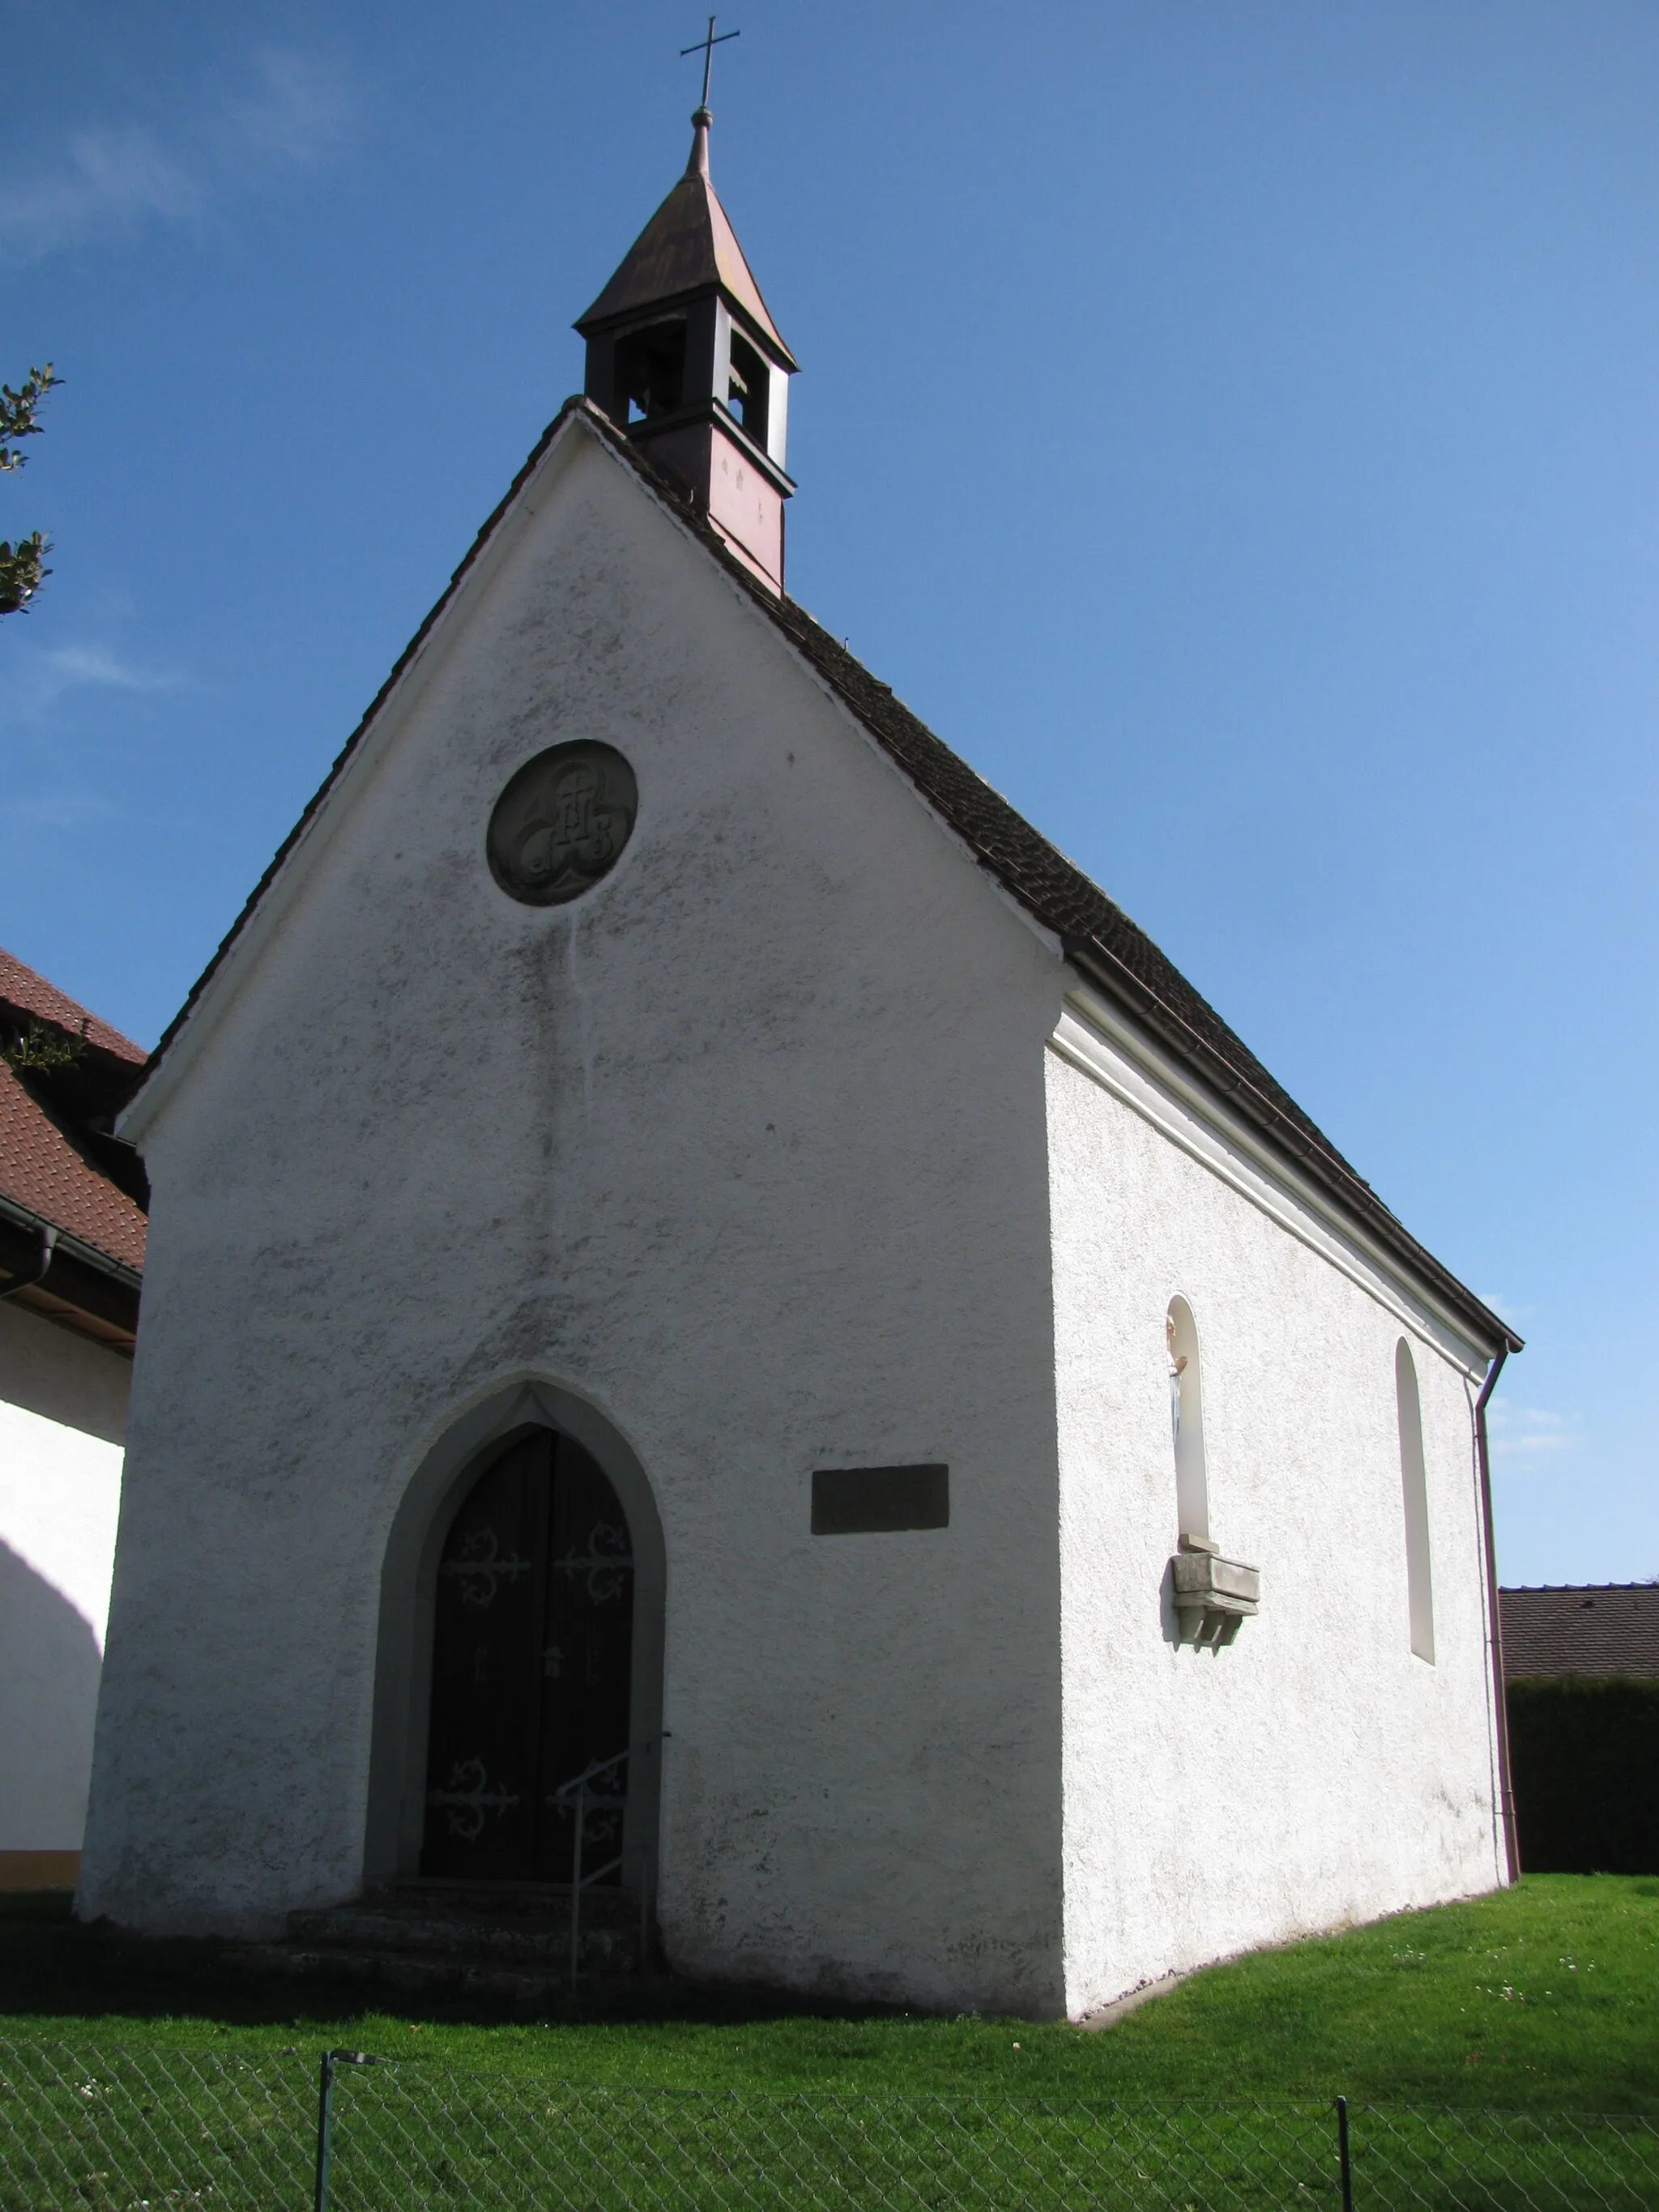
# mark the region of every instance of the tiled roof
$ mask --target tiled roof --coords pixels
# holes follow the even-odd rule
[[[1659,1678],[1659,1582],[1632,1584],[1504,1588],[1499,1593],[1505,1678],[1510,1680],[1573,1674]]]
[[[392,670],[151,1056],[154,1070],[390,694],[556,435],[576,416],[650,486],[847,707],[983,865],[1060,942],[1072,962],[1133,1012],[1168,1048],[1442,1297],[1481,1342],[1521,1349],[1520,1339],[1412,1236],[1194,988],[1117,906],[796,603],[775,594],[732,556],[719,536],[630,440],[585,398],[572,398],[550,425]]]
[[[1038,831],[799,606],[754,586],[753,595],[943,817],[1008,890],[1072,951],[1091,947],[1143,989],[1143,1012],[1155,1001],[1181,1024],[1188,1042],[1209,1047],[1208,1079],[1232,1094],[1246,1086],[1281,1126],[1277,1133],[1299,1154],[1318,1153],[1350,1183],[1380,1204],[1352,1169],[1219,1016],[1119,907]]]
[[[0,947],[0,1005],[56,1027],[69,1035],[82,1037],[99,1049],[137,1066],[146,1060],[143,1049],[86,1009],[4,950]]]
[[[0,1017],[9,1031],[39,1024],[80,1043],[78,1060],[57,1073],[24,1079],[0,1059],[0,1197],[125,1267],[143,1271],[147,1221],[143,1209],[101,1163],[112,1152],[103,1116],[130,1095],[146,1057],[142,1048],[10,954],[0,949]]]
[[[147,1218],[136,1203],[88,1159],[28,1091],[9,1066],[0,1060],[0,1195],[125,1267],[143,1271]]]
[[[740,307],[793,367],[793,358],[778,332],[708,173],[706,131],[697,131],[689,167],[653,215],[600,294],[574,325],[584,335],[641,307],[664,307],[690,293],[718,287]]]

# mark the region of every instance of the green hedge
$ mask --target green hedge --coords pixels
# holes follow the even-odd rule
[[[1565,1677],[1510,1681],[1506,1696],[1522,1867],[1528,1872],[1659,1874],[1659,1679]]]

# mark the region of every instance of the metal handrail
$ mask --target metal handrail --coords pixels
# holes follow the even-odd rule
[[[671,1739],[671,1732],[665,1729],[631,1744],[616,1754],[592,1762],[581,1773],[556,1786],[548,1796],[548,1802],[559,1804],[574,1800],[573,1862],[570,1890],[570,1935],[569,1965],[571,1989],[575,1990],[579,1974],[580,1904],[583,1891],[623,1865],[624,1851],[584,1875],[582,1869],[586,1810],[589,1784],[618,1768],[637,1753],[643,1753]],[[647,1954],[650,1887],[643,1863],[640,1882],[640,1971],[645,1972]]]

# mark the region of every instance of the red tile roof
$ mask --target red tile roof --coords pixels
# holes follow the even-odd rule
[[[88,1120],[104,1092],[118,1100],[132,1089],[132,1076],[146,1058],[142,1048],[3,950],[0,950],[0,1017],[9,1017],[9,1028],[35,1022],[82,1042],[87,1049],[74,1072],[78,1081],[67,1111],[53,1102],[51,1083],[25,1082],[7,1061],[0,1058],[0,1197],[125,1267],[143,1271],[147,1218],[142,1208],[100,1164],[101,1120]]]
[[[139,1206],[87,1158],[28,1092],[9,1066],[0,1060],[0,1194],[122,1265],[143,1271],[147,1219]]]
[[[1505,1677],[1509,1680],[1565,1675],[1659,1677],[1659,1582],[1638,1584],[1505,1588],[1499,1591]]]
[[[93,1014],[0,947],[0,1003],[81,1038],[99,1049],[134,1065],[142,1065],[146,1056],[143,1048]]]

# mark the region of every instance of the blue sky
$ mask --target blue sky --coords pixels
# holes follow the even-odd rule
[[[1659,15],[1648,5],[1470,0],[1095,0],[1089,6],[754,0],[715,63],[714,179],[802,373],[792,398],[790,588],[1151,931],[1414,1231],[1528,1338],[1496,1411],[1501,1570],[1510,1582],[1659,1576],[1655,1468],[1656,710],[1659,708]],[[0,375],[50,356],[66,380],[24,473],[0,482],[0,535],[49,527],[56,569],[35,610],[0,627],[0,941],[145,1042],[155,1038],[540,428],[581,377],[570,328],[684,162],[702,16],[660,0],[294,0],[0,3],[9,70],[0,193]]]

